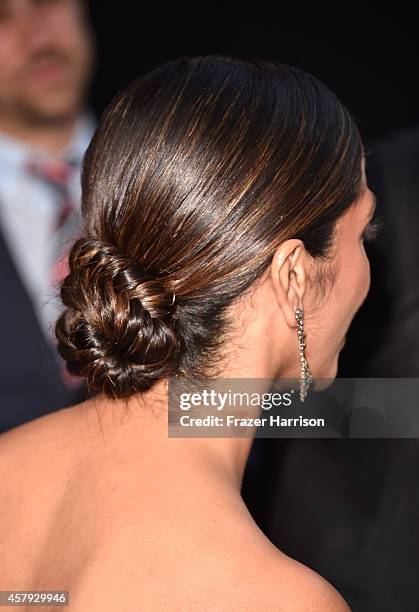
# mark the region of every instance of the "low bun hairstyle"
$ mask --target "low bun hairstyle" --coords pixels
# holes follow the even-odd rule
[[[70,274],[64,279],[61,288],[61,298],[68,308],[59,321],[56,328],[60,351],[67,361],[67,367],[70,373],[87,377],[92,388],[104,390],[109,395],[125,396],[147,389],[156,379],[171,375],[176,369],[178,346],[172,324],[173,305],[170,296],[159,281],[144,270],[141,265],[116,251],[114,246],[96,239],[80,238],[73,246],[69,259]]]
[[[169,62],[131,83],[114,98],[102,117],[84,158],[82,177],[83,236],[74,243],[69,258],[69,274],[61,283],[61,297],[65,308],[56,324],[58,348],[71,374],[86,377],[90,387],[112,397],[125,397],[149,389],[156,380],[180,374],[198,378],[216,374],[218,352],[228,336],[229,322],[225,312],[233,300],[245,292],[269,265],[277,247],[288,238],[300,238],[311,257],[327,259],[330,255],[336,221],[360,196],[363,148],[355,122],[333,93],[314,77],[298,69],[261,60],[245,60],[230,56],[211,55],[183,57]]]

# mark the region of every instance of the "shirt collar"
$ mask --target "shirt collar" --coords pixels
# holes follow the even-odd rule
[[[91,112],[86,111],[78,117],[76,123],[74,132],[71,140],[60,154],[59,159],[68,160],[72,159],[81,162],[85,152],[93,135],[95,128],[95,120]]]

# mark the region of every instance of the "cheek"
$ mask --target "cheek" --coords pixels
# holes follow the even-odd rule
[[[370,264],[367,255],[363,246],[362,247],[362,258],[360,264],[360,273],[359,286],[360,284],[362,298],[361,299],[361,303],[364,301],[368,294],[370,288],[371,280]]]
[[[368,293],[370,285],[370,265],[364,249],[362,243],[352,249],[350,255],[341,262],[339,277],[337,281],[336,306],[341,312],[340,319],[351,320],[364,301]]]
[[[20,68],[22,61],[22,53],[19,44],[17,44],[12,36],[3,36],[0,27],[0,81],[5,84],[1,87],[7,89],[6,81],[13,77],[16,72],[16,70]]]

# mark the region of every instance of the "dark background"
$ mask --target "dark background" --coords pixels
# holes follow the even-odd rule
[[[183,54],[227,53],[268,58],[300,67],[321,79],[339,96],[356,118],[365,141],[383,137],[398,129],[419,123],[419,97],[417,83],[418,66],[416,20],[404,11],[396,10],[388,16],[378,15],[365,15],[365,8],[358,14],[355,6],[343,5],[339,12],[321,15],[318,10],[309,15],[305,6],[297,6],[304,18],[284,18],[277,23],[237,23],[225,16],[214,22],[203,17],[199,23],[183,22],[179,23],[143,22],[138,12],[139,4],[117,3],[91,3],[89,10],[98,42],[98,66],[92,88],[91,103],[98,116],[115,93],[132,79],[162,63]],[[162,8],[162,16],[167,12]]]

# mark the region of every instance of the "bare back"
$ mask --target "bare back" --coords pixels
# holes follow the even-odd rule
[[[92,439],[82,425],[80,407],[73,407],[41,418],[2,435],[0,439],[0,482],[3,503],[0,507],[0,537],[3,553],[0,558],[0,590],[66,590],[70,592],[70,609],[96,611],[181,609],[224,610],[349,610],[338,593],[319,575],[278,551],[257,528],[243,504],[223,497],[222,491],[206,494],[194,493],[187,482],[164,481],[164,469],[158,474],[156,465],[147,465],[147,456],[137,470],[132,469],[125,457],[103,451],[98,439]]]

